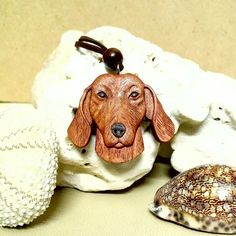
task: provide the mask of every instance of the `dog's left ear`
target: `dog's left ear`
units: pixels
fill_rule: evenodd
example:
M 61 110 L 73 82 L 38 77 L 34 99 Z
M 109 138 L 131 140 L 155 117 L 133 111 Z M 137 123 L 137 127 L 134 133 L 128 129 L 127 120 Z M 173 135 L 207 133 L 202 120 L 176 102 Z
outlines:
M 146 117 L 152 121 L 156 135 L 161 142 L 167 142 L 174 136 L 175 128 L 173 123 L 169 117 L 168 117 L 163 108 L 155 93 L 151 87 L 147 85 L 145 85 L 145 93 L 146 113 Z

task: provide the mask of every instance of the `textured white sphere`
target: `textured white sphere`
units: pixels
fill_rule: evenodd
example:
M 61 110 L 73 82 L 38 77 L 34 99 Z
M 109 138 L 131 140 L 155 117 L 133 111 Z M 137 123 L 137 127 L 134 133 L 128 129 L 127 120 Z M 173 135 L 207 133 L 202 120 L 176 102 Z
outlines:
M 45 211 L 49 205 L 56 184 L 58 144 L 55 133 L 49 126 L 45 125 L 45 122 L 41 122 L 37 113 L 31 106 L 18 105 L 16 106 L 7 106 L 1 105 L 0 108 L 0 192 L 0 226 L 14 227 L 23 225 L 31 222 Z

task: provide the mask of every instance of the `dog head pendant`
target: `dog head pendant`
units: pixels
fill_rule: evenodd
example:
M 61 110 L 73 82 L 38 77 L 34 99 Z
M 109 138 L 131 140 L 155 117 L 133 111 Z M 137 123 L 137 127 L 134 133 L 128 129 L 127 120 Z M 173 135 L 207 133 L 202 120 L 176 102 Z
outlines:
M 80 102 L 79 107 L 73 120 L 68 129 L 68 133 L 69 137 L 74 144 L 79 147 L 83 147 L 87 145 L 90 139 L 92 122 L 96 123 L 96 151 L 99 157 L 111 163 L 120 163 L 129 161 L 135 158 L 142 153 L 144 148 L 142 136 L 142 131 L 140 125 L 145 117 L 152 121 L 155 133 L 160 141 L 165 142 L 169 141 L 174 136 L 174 126 L 171 120 L 166 114 L 162 106 L 151 87 L 146 85 L 136 76 L 132 74 L 103 74 L 96 78 L 94 82 L 85 90 Z
M 142 153 L 144 149 L 142 134 L 141 123 L 145 117 L 152 121 L 154 131 L 158 139 L 162 142 L 167 142 L 173 137 L 175 128 L 171 120 L 167 115 L 152 88 L 142 82 L 136 75 L 128 73 L 126 74 L 118 74 L 123 68 L 122 62 L 123 58 L 121 53 L 118 49 L 112 48 L 108 49 L 99 42 L 83 35 L 75 44 L 76 47 L 83 47 L 102 54 L 104 62 L 109 69 L 117 72 L 117 74 L 111 73 L 104 74 L 99 76 L 95 80 L 84 92 L 81 98 L 80 103 L 74 118 L 71 123 L 68 129 L 68 136 L 75 145 L 82 148 L 88 144 L 91 134 L 91 126 L 94 122 L 96 126 L 96 152 L 100 158 L 111 163 L 123 163 L 134 159 Z

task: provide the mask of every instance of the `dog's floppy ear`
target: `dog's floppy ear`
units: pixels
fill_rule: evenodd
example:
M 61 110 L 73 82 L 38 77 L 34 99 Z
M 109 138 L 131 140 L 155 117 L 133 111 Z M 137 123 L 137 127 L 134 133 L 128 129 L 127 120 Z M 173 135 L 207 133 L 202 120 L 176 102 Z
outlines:
M 152 121 L 155 132 L 158 138 L 161 142 L 168 142 L 174 135 L 175 128 L 173 123 L 169 117 L 168 117 L 163 108 L 155 93 L 151 87 L 147 85 L 145 85 L 145 93 L 146 113 L 146 117 Z
M 77 146 L 79 147 L 83 147 L 87 145 L 89 141 L 91 133 L 91 129 L 92 119 L 90 113 L 89 106 L 91 94 L 91 89 L 89 86 L 84 92 L 82 97 L 81 98 L 79 106 L 74 118 L 73 119 L 70 125 L 67 130 L 68 136 L 73 143 Z

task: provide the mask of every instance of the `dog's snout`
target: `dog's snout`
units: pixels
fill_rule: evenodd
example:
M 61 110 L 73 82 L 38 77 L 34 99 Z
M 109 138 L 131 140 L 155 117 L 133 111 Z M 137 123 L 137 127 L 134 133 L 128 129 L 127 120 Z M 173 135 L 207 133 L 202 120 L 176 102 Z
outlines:
M 126 127 L 121 123 L 116 123 L 114 124 L 113 124 L 111 128 L 112 132 L 112 133 L 115 137 L 120 138 L 124 135 L 126 131 Z

